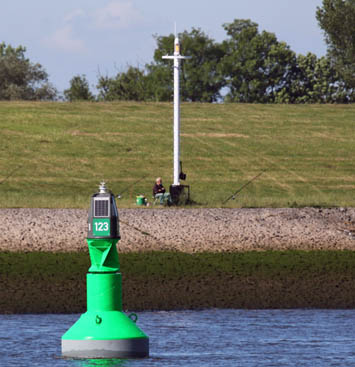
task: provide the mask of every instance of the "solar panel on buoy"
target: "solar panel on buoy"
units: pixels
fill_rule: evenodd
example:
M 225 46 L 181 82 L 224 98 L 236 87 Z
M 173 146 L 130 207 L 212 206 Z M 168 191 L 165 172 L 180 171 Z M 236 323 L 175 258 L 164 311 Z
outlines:
M 109 215 L 109 198 L 105 199 L 99 198 L 95 198 L 94 203 L 94 216 L 97 217 L 108 217 Z

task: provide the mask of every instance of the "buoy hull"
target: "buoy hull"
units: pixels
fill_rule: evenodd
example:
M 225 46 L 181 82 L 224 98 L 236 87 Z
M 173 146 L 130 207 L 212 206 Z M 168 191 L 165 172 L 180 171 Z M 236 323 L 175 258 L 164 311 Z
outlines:
M 136 324 L 136 314 L 133 319 L 122 312 L 118 311 L 86 311 L 76 322 L 62 337 L 62 356 L 72 358 L 143 358 L 149 356 L 149 339 L 146 335 Z

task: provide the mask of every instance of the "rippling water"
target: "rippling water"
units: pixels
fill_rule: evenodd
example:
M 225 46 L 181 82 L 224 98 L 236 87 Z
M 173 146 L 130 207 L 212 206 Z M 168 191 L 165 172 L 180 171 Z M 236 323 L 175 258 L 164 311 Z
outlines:
M 73 360 L 61 358 L 61 335 L 78 319 L 79 315 L 0 315 L 0 367 L 13 366 L 87 367 L 102 366 L 110 367 L 121 366 L 163 366 L 279 366 L 355 366 L 355 310 L 222 310 L 216 309 L 200 311 L 156 312 L 143 312 L 139 314 L 138 326 L 150 337 L 150 357 L 142 360 Z

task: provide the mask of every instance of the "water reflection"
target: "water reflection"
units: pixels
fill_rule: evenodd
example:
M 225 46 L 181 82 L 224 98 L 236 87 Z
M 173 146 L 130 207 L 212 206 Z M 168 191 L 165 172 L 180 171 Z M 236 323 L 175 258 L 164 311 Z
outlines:
M 72 366 L 75 367 L 123 367 L 127 366 L 127 360 L 119 359 L 84 359 L 80 360 L 72 360 Z

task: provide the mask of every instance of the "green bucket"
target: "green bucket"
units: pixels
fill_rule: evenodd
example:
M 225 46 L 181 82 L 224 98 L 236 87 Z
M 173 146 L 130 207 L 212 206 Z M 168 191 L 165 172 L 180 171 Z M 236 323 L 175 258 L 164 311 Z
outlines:
M 140 195 L 136 197 L 136 204 L 140 206 L 146 205 L 146 200 L 145 196 L 141 195 Z

